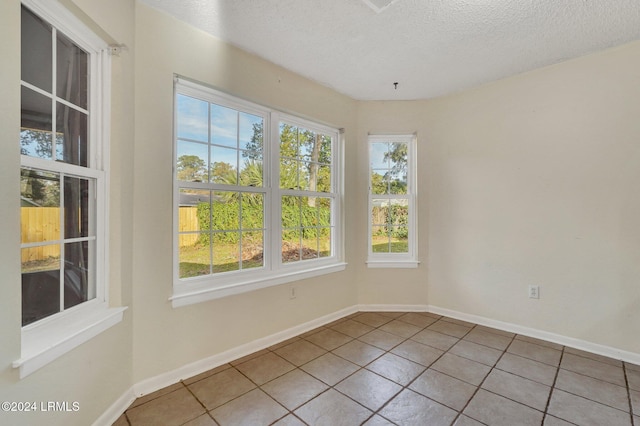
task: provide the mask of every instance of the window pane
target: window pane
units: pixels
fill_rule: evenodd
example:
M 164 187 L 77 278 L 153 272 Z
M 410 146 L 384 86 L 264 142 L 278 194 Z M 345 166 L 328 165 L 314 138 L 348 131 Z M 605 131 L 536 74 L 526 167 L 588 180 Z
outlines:
M 398 194 L 403 195 L 407 194 L 408 189 L 407 184 L 407 174 L 401 175 L 391 175 L 389 183 L 389 190 L 390 194 Z
M 208 181 L 207 173 L 208 151 L 208 146 L 203 144 L 179 140 L 177 146 L 177 158 L 176 167 L 177 179 L 181 181 L 204 182 Z
M 50 25 L 42 20 L 30 11 L 23 7 L 21 17 L 21 79 L 36 86 L 50 93 L 52 92 L 52 30 Z
M 211 163 L 210 169 L 211 177 L 211 182 L 215 183 L 226 184 L 235 184 L 237 181 L 237 172 L 234 165 L 223 161 L 215 161 Z
M 325 135 L 321 135 L 320 153 L 319 156 L 318 161 L 326 164 L 330 164 L 332 160 L 332 137 Z
M 88 54 L 77 46 L 66 37 L 59 32 L 57 34 L 57 48 L 56 52 L 57 60 L 57 70 L 56 74 L 57 82 L 57 96 L 85 109 L 87 109 L 88 87 Z
M 372 226 L 371 230 L 372 252 L 390 252 L 389 243 L 389 235 L 386 226 Z
M 21 154 L 48 159 L 52 159 L 52 99 L 22 86 L 21 91 L 21 132 L 20 136 Z
M 327 227 L 328 228 L 320 228 L 319 233 L 319 257 L 330 257 L 332 253 L 331 246 L 331 228 Z
M 56 145 L 57 152 L 60 153 L 57 159 L 66 163 L 83 166 L 87 167 L 88 151 L 88 134 L 87 117 L 85 114 L 58 102 L 56 114 L 56 128 L 57 132 L 62 134 L 62 138 L 57 138 Z
M 210 249 L 210 234 L 205 233 L 196 234 L 196 239 L 190 238 L 192 234 L 186 234 L 182 236 L 186 237 L 184 240 L 180 239 L 179 252 L 179 278 L 186 278 L 210 274 L 211 256 Z
M 390 193 L 395 194 L 407 194 L 408 155 L 408 143 L 391 143 L 389 146 L 390 149 L 388 155 L 390 171 L 389 170 L 390 189 Z
M 372 170 L 371 177 L 371 190 L 372 194 L 379 195 L 388 194 L 388 181 L 387 172 L 384 170 Z
M 244 160 L 241 167 L 240 172 L 240 183 L 242 186 L 261 187 L 263 186 L 263 164 L 261 160 L 261 157 L 257 157 L 257 159 L 251 160 Z M 243 151 L 242 154 L 247 153 L 252 151 Z
M 318 207 L 318 213 L 319 223 L 318 221 L 319 226 L 331 226 L 331 198 L 317 198 L 316 203 Z
M 388 223 L 392 225 L 407 225 L 408 221 L 408 205 L 409 203 L 407 199 L 394 199 L 390 200 L 390 204 L 388 208 Z
M 236 192 L 216 191 L 213 196 L 212 226 L 214 231 L 222 230 L 220 231 L 239 230 L 240 228 L 240 223 L 239 219 L 240 211 L 240 193 Z
M 258 268 L 263 266 L 263 254 L 264 250 L 263 241 L 263 232 L 260 231 L 242 232 L 242 269 Z
M 242 193 L 242 229 L 264 229 L 264 195 L 260 193 Z
M 301 243 L 301 236 L 299 230 L 285 230 L 282 234 L 282 263 L 288 263 L 293 261 L 297 261 L 301 259 L 300 251 Z
M 217 183 L 231 185 L 238 185 L 238 151 L 239 150 L 212 146 L 211 149 L 211 181 Z
M 389 144 L 385 142 L 381 143 L 371 143 L 370 150 L 370 167 L 373 169 L 388 169 L 389 168 L 387 157 L 389 148 Z
M 21 173 L 21 243 L 52 241 L 61 239 L 60 226 L 60 180 L 58 174 L 22 168 Z
M 298 189 L 298 162 L 294 160 L 288 159 L 280 159 L 280 173 L 279 177 L 280 183 L 280 188 L 287 189 Z
M 306 228 L 311 227 L 316 227 L 318 224 L 318 218 L 317 197 L 300 197 L 301 207 L 301 225 Z
M 178 222 L 179 228 L 179 232 L 194 232 L 210 229 L 210 191 L 201 191 L 189 189 L 180 189 L 179 196 L 179 217 Z M 191 239 L 185 235 L 185 242 Z
M 60 311 L 60 245 L 49 245 L 41 247 L 27 248 L 21 250 L 22 254 L 22 326 L 30 324 Z
M 232 271 L 240 269 L 240 258 L 239 254 L 240 242 L 240 232 L 219 232 L 213 234 L 213 272 L 215 273 Z
M 405 226 L 392 226 L 390 235 L 391 239 L 390 249 L 392 253 L 408 253 L 408 228 Z
M 299 228 L 301 225 L 301 221 L 300 202 L 299 197 L 291 196 L 283 196 L 282 199 L 281 211 L 282 221 L 282 226 L 284 229 L 293 228 Z
M 298 162 L 298 170 L 299 168 L 298 175 L 299 176 L 298 183 L 298 189 L 303 190 L 310 190 L 310 164 L 307 162 Z
M 241 112 L 239 115 L 239 149 L 248 150 L 259 152 L 263 152 L 263 121 L 262 117 L 257 116 L 250 114 Z
M 211 143 L 236 148 L 238 147 L 238 113 L 236 110 L 213 104 L 211 104 Z
M 178 138 L 183 138 L 195 140 L 203 142 L 208 142 L 209 138 L 208 128 L 209 124 L 208 117 L 208 103 L 197 99 L 182 95 L 177 95 L 176 99 L 177 105 L 177 134 Z
M 64 283 L 64 305 L 65 309 L 95 298 L 95 279 L 93 275 L 95 270 L 93 256 L 92 256 L 95 251 L 93 247 L 95 243 L 94 241 L 82 241 L 78 242 L 65 244 Z
M 303 235 L 301 251 L 302 259 L 304 260 L 311 259 L 319 258 L 317 229 L 315 228 L 303 230 Z
M 372 199 L 371 224 L 374 225 L 386 225 L 389 220 L 388 214 L 389 208 L 389 199 Z
M 315 133 L 306 129 L 300 128 L 298 135 L 299 151 L 298 158 L 305 161 L 318 161 L 319 151 L 320 146 L 316 144 L 317 138 Z
M 280 126 L 280 157 L 294 158 L 298 158 L 298 131 L 297 127 L 281 123 Z
M 319 192 L 331 192 L 332 188 L 331 187 L 331 166 L 319 166 L 317 174 L 317 183 L 316 190 Z
M 94 234 L 89 228 L 94 221 L 94 217 L 90 219 L 90 213 L 89 200 L 93 197 L 89 196 L 96 191 L 93 188 L 94 183 L 86 179 L 82 179 L 70 177 L 64 177 L 64 237 L 67 239 L 72 238 L 87 237 Z

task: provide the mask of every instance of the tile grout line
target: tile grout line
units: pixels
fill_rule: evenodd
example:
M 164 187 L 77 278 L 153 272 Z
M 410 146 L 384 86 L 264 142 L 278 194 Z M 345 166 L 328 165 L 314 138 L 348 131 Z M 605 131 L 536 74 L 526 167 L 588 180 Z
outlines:
M 548 415 L 548 411 L 552 397 L 556 388 L 557 381 L 560 371 L 565 352 L 565 346 L 562 346 L 561 354 L 553 381 L 544 411 L 543 418 L 543 425 Z
M 622 362 L 622 367 L 624 375 L 627 392 L 628 401 L 629 407 L 629 412 L 631 423 L 632 426 L 635 426 L 635 422 L 632 402 L 631 399 L 631 391 L 628 379 L 626 364 L 625 362 Z
M 496 361 L 487 374 L 483 379 L 478 385 L 473 393 L 469 398 L 462 409 L 458 413 L 452 424 L 454 424 L 460 417 L 477 394 L 482 388 L 482 386 L 491 373 L 495 367 L 499 362 L 507 351 L 509 347 L 515 339 L 516 335 L 515 333 L 511 338 L 511 340 L 502 352 L 500 356 Z M 466 334 L 461 339 L 461 340 L 474 329 L 478 325 L 476 325 Z M 485 423 L 471 417 L 468 417 L 481 423 L 485 424 Z

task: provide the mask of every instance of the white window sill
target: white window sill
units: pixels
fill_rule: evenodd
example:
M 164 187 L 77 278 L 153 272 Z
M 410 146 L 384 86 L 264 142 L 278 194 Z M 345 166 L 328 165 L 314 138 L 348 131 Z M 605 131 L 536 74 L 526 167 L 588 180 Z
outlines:
M 415 260 L 369 260 L 366 262 L 368 268 L 417 268 L 421 262 Z
M 208 277 L 204 280 L 204 284 L 191 284 L 181 281 L 174 284 L 174 294 L 169 298 L 174 308 L 184 306 L 252 291 L 259 289 L 327 274 L 342 271 L 346 268 L 346 263 L 342 262 L 336 263 L 334 262 L 330 264 L 312 267 L 306 267 L 306 269 L 285 271 L 281 270 L 270 274 L 264 273 L 242 278 L 238 277 L 237 280 L 213 287 L 212 281 L 215 283 L 216 277 Z
M 21 358 L 13 362 L 12 367 L 20 369 L 20 378 L 23 378 L 113 326 L 122 321 L 124 312 L 128 307 L 94 309 L 89 312 L 85 310 L 48 321 L 43 320 L 43 324 L 32 327 L 27 327 L 22 330 L 22 345 Z

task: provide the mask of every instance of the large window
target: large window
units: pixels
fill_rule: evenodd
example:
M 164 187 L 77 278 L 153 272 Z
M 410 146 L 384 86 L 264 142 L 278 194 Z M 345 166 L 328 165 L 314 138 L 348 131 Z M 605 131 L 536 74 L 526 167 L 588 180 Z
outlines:
M 177 79 L 175 101 L 175 193 L 174 197 L 175 221 L 175 266 L 174 305 L 186 304 L 301 278 L 306 275 L 330 272 L 345 266 L 341 263 L 339 168 L 338 132 L 334 129 L 252 104 L 188 81 Z
M 369 267 L 417 267 L 417 259 L 415 207 L 416 190 L 415 167 L 415 135 L 370 135 L 369 140 L 369 240 L 369 250 L 368 263 Z
M 104 88 L 104 76 L 108 71 L 108 46 L 56 2 L 24 0 L 21 13 L 21 127 L 19 144 L 21 151 L 21 178 L 20 183 L 21 213 L 22 311 L 23 339 L 22 358 L 14 363 L 24 375 L 104 329 L 105 321 L 114 323 L 113 311 L 108 309 L 106 294 L 106 166 L 103 153 L 106 145 L 105 128 L 105 103 L 108 96 Z

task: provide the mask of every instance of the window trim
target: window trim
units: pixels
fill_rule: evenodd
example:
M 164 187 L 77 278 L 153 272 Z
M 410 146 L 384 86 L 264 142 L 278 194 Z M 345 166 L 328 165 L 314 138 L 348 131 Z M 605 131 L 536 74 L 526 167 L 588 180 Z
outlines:
M 344 261 L 343 214 L 343 149 L 342 132 L 336 128 L 260 105 L 236 97 L 191 80 L 176 76 L 174 80 L 173 179 L 173 293 L 169 298 L 174 308 L 229 296 L 294 281 L 344 270 L 347 266 Z M 265 173 L 263 191 L 265 195 L 264 219 L 265 225 L 264 246 L 270 250 L 264 250 L 264 267 L 241 271 L 217 274 L 211 274 L 183 279 L 179 279 L 178 218 L 180 181 L 176 179 L 177 137 L 177 114 L 176 101 L 178 93 L 242 111 L 252 113 L 261 112 L 264 119 L 264 140 L 263 161 Z M 287 264 L 282 263 L 280 241 L 281 225 L 279 220 L 281 208 L 279 201 L 281 196 L 279 185 L 279 146 L 275 141 L 279 141 L 279 122 L 302 126 L 310 130 L 333 136 L 332 157 L 332 229 L 331 241 L 333 253 L 330 257 L 298 261 Z
M 368 268 L 415 268 L 419 267 L 417 240 L 417 217 L 416 213 L 417 205 L 417 172 L 416 167 L 417 133 L 412 134 L 369 134 L 367 140 L 368 177 L 367 181 L 368 189 L 367 234 L 368 254 L 366 262 Z M 376 198 L 372 192 L 371 177 L 372 172 L 371 165 L 371 144 L 382 142 L 390 142 L 407 143 L 408 149 L 407 196 L 398 198 L 407 198 L 409 203 L 408 220 L 408 253 L 373 253 L 372 248 L 372 214 L 372 199 Z
M 21 4 L 43 19 L 89 53 L 89 67 L 90 71 L 89 86 L 90 96 L 87 108 L 91 112 L 88 116 L 90 156 L 87 160 L 88 168 L 22 155 L 20 165 L 46 171 L 58 172 L 95 179 L 96 199 L 95 203 L 96 245 L 95 267 L 96 281 L 96 297 L 71 308 L 44 318 L 21 328 L 21 357 L 11 365 L 20 370 L 20 378 L 23 378 L 120 322 L 127 307 L 110 308 L 108 297 L 109 269 L 109 223 L 108 219 L 109 203 L 109 163 L 111 64 L 108 44 L 97 35 L 61 4 L 56 1 L 38 0 L 22 0 Z

